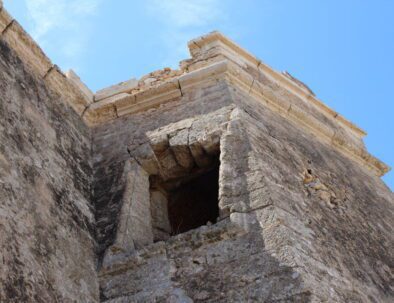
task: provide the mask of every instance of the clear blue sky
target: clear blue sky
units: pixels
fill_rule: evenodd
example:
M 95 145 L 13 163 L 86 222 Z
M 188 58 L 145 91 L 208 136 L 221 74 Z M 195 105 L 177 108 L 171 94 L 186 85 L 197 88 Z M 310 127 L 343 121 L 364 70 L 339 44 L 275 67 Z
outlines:
M 394 161 L 394 0 L 256 0 L 140 0 L 4 0 L 6 8 L 38 41 L 50 58 L 64 70 L 73 68 L 93 91 L 133 77 L 139 77 L 151 71 L 168 66 L 175 68 L 179 61 L 188 57 L 186 44 L 188 40 L 214 30 L 219 30 L 277 70 L 286 70 L 310 86 L 321 100 L 369 133 L 365 140 L 369 152 L 393 167 Z M 383 179 L 394 190 L 394 173 L 390 172 Z

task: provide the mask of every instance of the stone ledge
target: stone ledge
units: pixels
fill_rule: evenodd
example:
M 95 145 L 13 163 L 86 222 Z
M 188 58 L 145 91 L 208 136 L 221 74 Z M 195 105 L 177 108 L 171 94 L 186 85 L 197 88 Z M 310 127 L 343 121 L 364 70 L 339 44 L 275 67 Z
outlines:
M 84 112 L 85 109 L 91 102 L 75 84 L 69 80 L 65 74 L 55 65 L 47 72 L 43 80 L 57 93 L 65 99 L 74 110 L 76 112 L 80 115 Z
M 13 20 L 13 19 L 8 13 L 4 8 L 3 10 L 3 5 L 0 1 L 0 34 L 4 33 L 3 32 L 7 27 Z
M 360 139 L 367 134 L 362 130 L 317 99 L 311 91 L 302 85 L 283 74 L 275 71 L 260 60 L 239 46 L 223 35 L 217 32 L 213 32 L 209 34 L 190 41 L 188 44 L 192 58 L 181 63 L 182 68 L 179 72 L 180 76 L 176 75 L 171 79 L 189 79 L 187 75 L 194 71 L 199 70 L 214 63 L 227 59 L 235 63 L 241 68 L 254 71 L 253 72 L 261 72 L 274 82 L 299 98 L 308 106 L 313 106 L 316 111 L 322 114 L 329 119 L 341 125 L 355 136 Z M 155 87 L 139 88 L 136 82 L 133 78 L 131 87 L 126 86 L 122 91 L 135 94 L 149 89 L 153 94 Z M 111 95 L 121 92 L 116 91 L 119 85 L 110 87 L 99 92 L 107 92 Z M 100 95 L 96 95 L 96 101 L 105 99 Z M 129 112 L 134 114 L 134 111 Z M 130 90 L 135 89 L 135 91 Z
M 130 80 L 105 88 L 96 92 L 95 96 L 94 94 L 94 99 L 96 102 L 113 96 L 119 94 L 123 93 L 127 93 L 133 89 L 138 86 L 138 81 L 135 79 L 130 79 Z
M 151 244 L 139 250 L 135 250 L 123 259 L 101 269 L 99 273 L 99 278 L 104 279 L 108 277 L 121 274 L 138 267 L 147 263 L 146 260 L 162 255 L 166 257 L 173 252 L 188 250 L 195 250 L 206 245 L 224 240 L 236 238 L 244 235 L 248 232 L 237 224 L 232 223 L 230 220 L 226 219 L 216 224 L 209 226 L 203 226 L 172 237 L 164 242 L 162 241 Z
M 213 59 L 214 56 L 218 56 L 219 60 L 225 57 L 241 65 L 248 65 L 256 68 L 260 70 L 277 82 L 281 86 L 286 88 L 287 90 L 303 99 L 307 103 L 312 104 L 325 115 L 330 118 L 334 118 L 345 127 L 352 131 L 357 136 L 361 138 L 365 136 L 365 132 L 355 125 L 324 104 L 323 102 L 316 98 L 310 90 L 281 73 L 277 72 L 252 54 L 245 50 L 225 36 L 218 32 L 214 32 L 190 41 L 188 44 L 192 57 L 200 59 L 194 64 L 199 63 L 199 60 L 209 58 Z M 201 68 L 201 63 L 199 65 Z
M 74 71 L 70 69 L 70 70 L 65 73 L 66 76 L 74 86 L 76 86 L 83 94 L 88 102 L 91 103 L 94 101 L 94 96 L 91 90 L 82 82 L 80 78 Z
M 8 46 L 14 50 L 22 61 L 39 77 L 45 80 L 51 89 L 59 95 L 64 97 L 66 102 L 80 115 L 84 112 L 89 104 L 93 102 L 93 97 L 89 89 L 83 84 L 75 73 L 71 72 L 68 77 L 55 65 L 49 59 L 38 45 L 22 27 L 17 21 L 13 19 L 1 4 L 0 9 L 0 38 L 8 44 Z
M 23 61 L 27 63 L 40 77 L 44 77 L 49 70 L 53 67 L 51 62 L 41 49 L 34 41 L 24 30 L 21 26 L 16 20 L 12 20 L 10 24 L 6 26 L 2 33 L 1 37 L 19 56 Z M 4 8 L 1 13 L 3 15 L 8 15 Z
M 382 177 L 389 169 L 389 167 L 368 153 L 364 148 L 349 142 L 340 132 L 310 115 L 301 108 L 284 99 L 277 98 L 273 99 L 266 95 L 262 89 L 262 85 L 247 72 L 231 61 L 227 60 L 215 62 L 209 65 L 182 75 L 169 81 L 145 91 L 140 91 L 133 95 L 129 95 L 130 99 L 134 95 L 135 101 L 129 102 L 127 106 L 119 105 L 122 110 L 122 115 L 127 115 L 137 113 L 162 104 L 179 97 L 197 85 L 201 86 L 205 83 L 214 80 L 222 80 L 227 82 L 234 87 L 243 91 L 272 110 L 315 135 L 320 139 L 334 147 L 345 155 L 351 158 L 361 165 L 367 168 L 375 174 Z M 112 103 L 110 99 L 104 99 L 89 108 L 88 113 L 91 117 L 90 124 L 95 124 L 110 120 L 117 117 L 116 113 L 117 103 L 122 101 L 116 99 Z M 107 111 L 109 107 L 112 114 L 104 115 L 99 111 Z

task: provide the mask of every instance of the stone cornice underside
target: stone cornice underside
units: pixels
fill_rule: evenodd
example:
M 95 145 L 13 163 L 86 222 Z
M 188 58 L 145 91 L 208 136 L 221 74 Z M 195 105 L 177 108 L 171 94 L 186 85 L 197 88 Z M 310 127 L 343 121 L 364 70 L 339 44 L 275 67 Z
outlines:
M 313 133 L 317 137 L 379 176 L 389 171 L 389 167 L 366 151 L 360 139 L 367 134 L 359 128 L 322 103 L 305 86 L 287 76 L 277 72 L 218 32 L 212 33 L 189 42 L 189 47 L 192 58 L 181 62 L 181 69 L 176 71 L 166 70 L 155 73 L 139 81 L 131 80 L 115 87 L 101 91 L 94 95 L 79 79 L 74 73 L 63 74 L 57 66 L 52 64 L 40 48 L 13 18 L 0 5 L 0 39 L 4 40 L 34 72 L 46 82 L 51 89 L 65 99 L 89 126 L 93 127 L 120 117 L 137 113 L 153 108 L 172 100 L 181 98 L 188 91 L 213 79 L 226 81 L 230 86 L 246 93 L 262 104 L 299 126 Z M 292 98 L 277 98 L 266 89 L 266 80 L 277 88 L 285 91 Z M 348 142 L 351 136 L 353 142 Z

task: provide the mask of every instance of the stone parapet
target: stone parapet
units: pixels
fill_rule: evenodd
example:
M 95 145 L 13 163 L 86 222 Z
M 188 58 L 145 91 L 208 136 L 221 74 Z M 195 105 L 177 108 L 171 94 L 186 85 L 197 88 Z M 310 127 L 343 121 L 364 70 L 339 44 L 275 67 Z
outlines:
M 292 103 L 291 99 L 285 98 L 270 97 L 265 91 L 264 84 L 259 82 L 237 64 L 227 59 L 217 62 L 211 62 L 210 64 L 183 74 L 146 90 L 142 90 L 134 94 L 118 95 L 120 97 L 115 99 L 112 97 L 95 103 L 87 110 L 86 114 L 93 120 L 87 122 L 92 125 L 104 122 L 103 115 L 94 113 L 105 111 L 109 106 L 112 114 L 105 116 L 109 119 L 113 119 L 121 116 L 133 114 L 153 108 L 175 99 L 190 91 L 197 86 L 200 86 L 207 82 L 222 80 L 227 81 L 229 85 L 245 92 L 254 97 L 257 101 L 315 135 L 320 139 L 333 146 L 338 150 L 350 157 L 379 176 L 384 174 L 390 169 L 386 165 L 368 153 L 365 149 L 360 138 L 353 131 L 349 131 L 342 123 L 327 123 L 323 120 L 319 120 L 318 116 L 309 114 L 305 109 Z
M 13 19 L 1 4 L 0 9 L 0 38 L 8 44 L 18 55 L 21 60 L 37 75 L 45 80 L 53 91 L 65 98 L 70 106 L 80 115 L 84 112 L 88 105 L 93 102 L 93 95 L 82 83 L 74 73 L 70 73 L 68 78 L 57 66 L 52 63 L 39 46 L 17 21 Z

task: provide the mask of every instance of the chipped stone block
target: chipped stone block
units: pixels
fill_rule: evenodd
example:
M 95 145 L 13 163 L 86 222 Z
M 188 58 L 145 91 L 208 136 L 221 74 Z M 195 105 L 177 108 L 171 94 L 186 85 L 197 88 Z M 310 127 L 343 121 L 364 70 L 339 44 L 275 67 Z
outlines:
M 0 35 L 12 21 L 13 20 L 11 16 L 8 13 L 2 6 L 2 4 L 0 4 Z
M 17 21 L 13 21 L 12 23 L 2 35 L 2 39 L 8 43 L 18 54 L 22 60 L 30 66 L 34 72 L 36 72 L 39 76 L 44 77 L 51 68 L 52 64 L 48 57 L 44 53 L 41 49 L 32 38 L 28 35 Z
M 126 251 L 130 251 L 135 247 L 142 247 L 153 242 L 152 227 L 150 209 L 149 184 L 149 177 L 145 171 L 136 163 L 131 163 L 125 168 L 126 172 L 126 186 L 123 198 L 123 204 L 118 227 L 115 245 Z
M 212 159 L 205 151 L 200 142 L 199 142 L 195 140 L 189 140 L 189 147 L 194 160 L 198 167 L 203 168 L 209 167 L 212 163 Z
M 136 94 L 136 102 L 142 106 L 145 105 L 145 106 L 149 105 L 158 104 L 162 103 L 162 101 L 169 100 L 181 97 L 181 90 L 179 89 L 178 80 L 170 80 L 159 85 L 141 91 Z
M 61 96 L 64 100 L 66 102 L 80 115 L 83 113 L 87 106 L 91 103 L 81 91 L 70 82 L 70 81 L 61 71 L 56 65 L 46 74 L 45 80 L 48 84 L 54 91 L 56 93 Z
M 197 70 L 191 72 L 183 75 L 178 78 L 181 90 L 184 91 L 200 82 L 205 82 L 209 81 L 214 82 L 218 77 L 226 72 L 228 68 L 228 61 L 220 61 L 207 67 Z
M 92 103 L 94 100 L 94 96 L 91 90 L 82 82 L 80 78 L 73 70 L 70 70 L 66 72 L 66 74 L 67 78 L 83 93 L 89 103 Z
M 101 101 L 90 104 L 84 113 L 83 117 L 87 123 L 91 125 L 95 125 L 118 117 L 115 104 L 116 100 L 129 96 L 126 94 L 124 95 L 119 95 L 108 98 Z
M 169 143 L 171 149 L 176 159 L 179 164 L 180 165 L 187 170 L 190 170 L 194 165 L 194 161 L 189 148 L 189 129 L 182 129 L 181 131 L 177 132 L 174 136 L 170 138 Z
M 166 132 L 163 132 L 159 130 L 158 131 L 152 132 L 147 133 L 152 149 L 156 154 L 159 154 L 167 150 L 169 146 L 168 135 Z
M 136 103 L 136 99 L 135 95 L 134 95 L 122 93 L 115 96 L 116 98 L 117 96 L 115 104 L 118 116 L 122 116 L 126 115 L 129 111 Z
M 121 93 L 125 93 L 129 92 L 133 89 L 138 86 L 138 81 L 135 79 L 130 79 L 130 80 L 117 84 L 101 90 L 97 91 L 95 95 L 95 100 L 96 102 L 107 98 Z
M 168 239 L 171 232 L 171 228 L 168 216 L 168 202 L 167 198 L 165 194 L 159 190 L 151 190 L 150 202 L 152 219 L 152 223 L 154 239 L 156 241 L 164 240 Z

